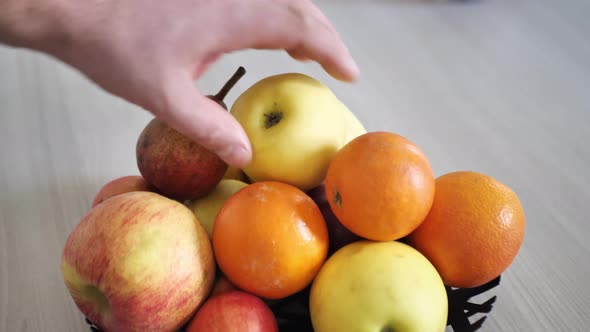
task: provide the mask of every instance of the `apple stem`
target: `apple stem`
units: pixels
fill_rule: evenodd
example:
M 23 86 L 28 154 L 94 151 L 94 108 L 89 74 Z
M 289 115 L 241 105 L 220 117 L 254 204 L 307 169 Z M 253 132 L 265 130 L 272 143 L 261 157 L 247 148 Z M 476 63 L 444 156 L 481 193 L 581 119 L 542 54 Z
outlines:
M 225 84 L 221 89 L 214 97 L 215 99 L 222 102 L 229 92 L 240 79 L 245 75 L 246 71 L 244 67 L 240 66 L 234 74 Z

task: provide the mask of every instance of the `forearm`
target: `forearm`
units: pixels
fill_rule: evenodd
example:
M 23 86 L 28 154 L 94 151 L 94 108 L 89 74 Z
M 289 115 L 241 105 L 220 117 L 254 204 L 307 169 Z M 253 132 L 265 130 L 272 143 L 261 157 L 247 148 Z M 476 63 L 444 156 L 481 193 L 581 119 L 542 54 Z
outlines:
M 68 29 L 66 28 L 69 18 L 67 6 L 77 1 L 57 0 L 0 0 L 0 43 L 6 44 L 16 47 L 22 47 L 45 51 L 67 41 L 68 37 Z

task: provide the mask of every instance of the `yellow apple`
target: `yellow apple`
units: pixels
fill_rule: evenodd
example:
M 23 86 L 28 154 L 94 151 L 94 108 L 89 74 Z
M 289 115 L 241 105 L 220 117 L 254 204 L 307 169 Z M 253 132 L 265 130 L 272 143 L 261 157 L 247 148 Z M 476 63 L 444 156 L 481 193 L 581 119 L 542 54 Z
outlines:
M 349 331 L 364 332 L 386 331 L 407 332 L 445 332 L 448 313 L 448 301 L 445 287 L 440 276 L 432 264 L 417 250 L 400 242 L 391 241 L 385 242 L 359 241 L 347 245 L 339 250 L 327 260 L 312 284 L 309 301 L 312 323 L 315 332 Z
M 227 169 L 226 173 L 224 174 L 223 179 L 232 179 L 237 180 L 248 183 L 249 182 L 246 175 L 245 174 L 242 170 L 234 166 L 229 166 Z
M 247 183 L 233 179 L 222 179 L 214 189 L 209 194 L 202 198 L 188 202 L 187 205 L 193 212 L 199 221 L 201 222 L 210 238 L 212 237 L 212 232 L 215 219 L 219 211 L 227 199 L 235 193 L 248 185 Z
M 343 104 L 343 112 L 345 124 L 345 137 L 344 144 L 348 143 L 353 139 L 368 132 L 365 127 L 351 110 Z
M 240 95 L 233 104 L 230 112 L 242 126 L 250 139 L 253 151 L 252 161 L 243 170 L 251 181 L 278 181 L 290 184 L 302 190 L 307 191 L 319 185 L 325 177 L 328 165 L 334 154 L 343 146 L 346 136 L 344 105 L 328 87 L 314 78 L 298 73 L 287 73 L 267 77 L 255 83 Z

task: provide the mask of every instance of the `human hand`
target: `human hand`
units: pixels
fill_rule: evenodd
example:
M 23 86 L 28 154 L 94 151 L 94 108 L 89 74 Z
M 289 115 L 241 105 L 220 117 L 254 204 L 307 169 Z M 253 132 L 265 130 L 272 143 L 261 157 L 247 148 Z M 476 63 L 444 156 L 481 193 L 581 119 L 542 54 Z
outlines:
M 230 164 L 239 167 L 245 166 L 251 160 L 251 147 L 245 132 L 229 113 L 198 91 L 194 83 L 214 61 L 224 54 L 243 49 L 284 49 L 297 60 L 312 60 L 320 63 L 327 72 L 339 80 L 350 81 L 357 79 L 358 70 L 351 56 L 330 22 L 310 0 L 171 0 L 167 1 L 145 0 L 96 0 L 72 3 L 67 43 L 56 46 L 48 52 L 79 70 L 108 92 L 121 97 L 149 111 L 174 128 L 213 151 Z

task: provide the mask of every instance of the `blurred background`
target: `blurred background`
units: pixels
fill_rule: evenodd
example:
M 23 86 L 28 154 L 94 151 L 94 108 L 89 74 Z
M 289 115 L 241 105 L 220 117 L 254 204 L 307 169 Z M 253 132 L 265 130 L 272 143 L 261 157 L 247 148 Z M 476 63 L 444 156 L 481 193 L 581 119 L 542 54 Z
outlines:
M 590 323 L 590 286 L 586 283 L 590 272 L 590 224 L 588 218 L 590 151 L 590 1 L 508 0 L 450 1 L 400 0 L 315 1 L 337 28 L 361 68 L 361 80 L 351 85 L 333 80 L 315 63 L 297 63 L 280 51 L 241 51 L 222 58 L 196 83 L 204 93 L 215 93 L 239 65 L 246 67 L 247 73 L 225 100 L 229 106 L 244 89 L 265 76 L 286 72 L 301 72 L 322 80 L 353 111 L 369 131 L 386 130 L 406 136 L 425 151 L 437 176 L 454 170 L 471 170 L 487 173 L 512 187 L 521 199 L 527 216 L 527 231 L 522 250 L 493 293 L 499 299 L 481 331 L 586 331 Z M 85 331 L 86 327 L 63 284 L 59 270 L 61 250 L 69 232 L 89 208 L 93 197 L 103 184 L 116 177 L 138 173 L 135 158 L 135 142 L 152 115 L 102 91 L 72 69 L 45 56 L 23 50 L 0 48 L 0 295 L 0 331 Z

